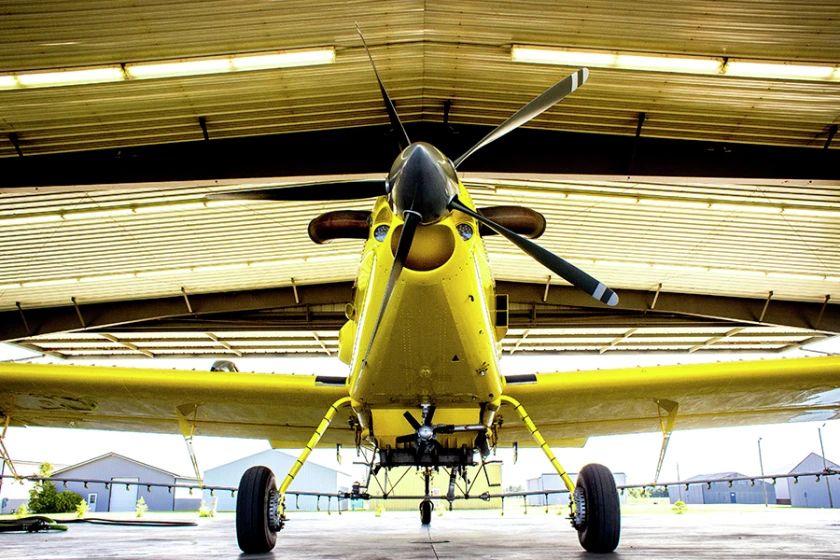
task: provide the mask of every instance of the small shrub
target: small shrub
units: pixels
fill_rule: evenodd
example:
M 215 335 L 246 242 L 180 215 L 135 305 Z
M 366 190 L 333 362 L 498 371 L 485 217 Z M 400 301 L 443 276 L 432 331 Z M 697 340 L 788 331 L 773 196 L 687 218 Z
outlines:
M 56 494 L 54 502 L 53 513 L 65 513 L 74 512 L 80 503 L 84 502 L 83 498 L 77 493 L 70 491 L 63 491 Z
M 680 500 L 675 502 L 671 509 L 676 514 L 682 514 L 687 513 L 688 507 L 684 501 Z
M 29 508 L 28 510 L 27 504 L 21 504 L 21 505 L 15 512 L 15 516 L 18 518 L 22 518 L 28 516 L 30 513 Z
M 75 512 L 76 510 L 76 518 L 84 518 L 89 510 L 89 506 L 86 501 L 82 500 L 76 507 Z
M 135 508 L 136 517 L 143 517 L 144 513 L 148 510 L 148 506 L 142 496 L 137 500 Z

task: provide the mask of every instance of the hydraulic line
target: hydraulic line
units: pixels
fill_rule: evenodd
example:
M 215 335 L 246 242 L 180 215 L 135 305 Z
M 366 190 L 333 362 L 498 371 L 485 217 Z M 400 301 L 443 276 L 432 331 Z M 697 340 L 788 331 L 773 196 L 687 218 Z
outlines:
M 506 395 L 501 395 L 499 399 L 513 406 L 537 443 L 543 451 L 563 481 L 569 492 L 573 494 L 575 491 L 575 486 L 571 479 L 556 457 L 551 450 L 545 439 L 544 439 L 520 402 L 514 398 Z

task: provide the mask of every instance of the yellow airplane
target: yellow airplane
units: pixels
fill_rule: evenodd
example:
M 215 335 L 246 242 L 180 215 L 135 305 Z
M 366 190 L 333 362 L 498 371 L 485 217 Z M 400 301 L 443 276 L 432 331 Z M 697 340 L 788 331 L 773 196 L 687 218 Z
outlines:
M 310 222 L 309 236 L 318 243 L 344 238 L 366 239 L 346 322 L 339 335 L 340 359 L 349 365 L 349 377 L 327 377 L 27 364 L 0 364 L 0 412 L 7 426 L 45 426 L 209 435 L 268 439 L 275 448 L 304 448 L 297 462 L 278 487 L 273 473 L 266 467 L 252 467 L 243 476 L 238 489 L 236 521 L 238 543 L 246 554 L 270 551 L 287 519 L 284 495 L 313 448 L 341 445 L 372 450 L 371 470 L 416 466 L 426 479 L 426 492 L 420 503 L 421 523 L 430 523 L 433 504 L 428 490 L 430 477 L 441 468 L 450 474 L 449 500 L 454 499 L 456 477 L 466 477 L 466 467 L 482 464 L 495 446 L 534 446 L 542 449 L 570 492 L 570 519 L 584 550 L 607 553 L 618 547 L 621 523 L 619 501 L 613 476 L 605 466 L 592 464 L 582 468 L 575 485 L 550 448 L 582 446 L 589 436 L 662 430 L 664 451 L 672 429 L 740 425 L 835 417 L 840 407 L 840 358 L 833 357 L 580 372 L 562 372 L 505 378 L 500 370 L 501 341 L 507 329 L 507 298 L 497 293 L 481 236 L 500 234 L 558 275 L 607 305 L 616 305 L 619 296 L 597 280 L 531 241 L 545 230 L 545 218 L 529 209 L 514 207 L 475 208 L 456 171 L 468 156 L 544 111 L 587 81 L 587 69 L 581 69 L 547 90 L 454 161 L 429 144 L 411 142 L 377 73 L 384 102 L 401 151 L 385 180 L 311 185 L 220 194 L 224 197 L 264 200 L 327 200 L 377 197 L 371 212 L 341 211 L 328 213 Z

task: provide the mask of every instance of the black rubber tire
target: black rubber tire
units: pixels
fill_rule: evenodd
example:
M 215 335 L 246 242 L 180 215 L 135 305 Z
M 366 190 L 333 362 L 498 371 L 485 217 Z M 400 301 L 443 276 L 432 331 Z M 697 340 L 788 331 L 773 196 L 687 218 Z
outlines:
M 420 503 L 421 525 L 429 525 L 431 522 L 432 513 L 433 509 L 433 503 L 430 501 L 425 501 L 425 500 Z
M 577 527 L 579 540 L 585 550 L 595 553 L 608 553 L 614 551 L 619 543 L 621 524 L 620 502 L 613 475 L 607 467 L 599 464 L 589 464 L 582 468 L 578 475 L 576 487 L 583 490 L 586 509 L 583 527 Z
M 245 553 L 261 553 L 270 551 L 276 546 L 276 533 L 269 528 L 269 492 L 276 489 L 276 478 L 270 469 L 264 466 L 256 466 L 248 469 L 243 475 L 240 482 L 237 497 L 236 520 L 237 539 L 240 549 Z

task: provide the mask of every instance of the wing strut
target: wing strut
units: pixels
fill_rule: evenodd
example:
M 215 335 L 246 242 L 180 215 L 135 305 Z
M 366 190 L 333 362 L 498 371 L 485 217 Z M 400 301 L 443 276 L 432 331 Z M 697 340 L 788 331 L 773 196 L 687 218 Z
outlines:
M 184 438 L 196 477 L 198 483 L 200 487 L 204 487 L 203 481 L 197 461 L 197 458 L 193 446 L 193 441 L 195 426 L 195 419 L 197 415 L 198 404 L 190 404 L 180 406 L 175 409 L 179 424 L 180 429 Z M 187 414 L 182 410 L 182 407 L 193 414 L 193 420 L 191 421 L 187 418 Z
M 10 420 L 10 416 L 4 416 L 3 429 L 0 433 L 0 458 L 9 468 L 13 475 L 15 480 L 21 479 L 16 471 L 15 467 L 7 450 L 4 441 L 7 430 L 9 426 Z M 2 478 L 0 478 L 0 488 L 2 488 Z
M 657 399 L 656 404 L 658 405 L 659 419 L 663 437 L 662 444 L 653 482 L 657 483 L 664 460 L 671 435 L 674 429 L 679 403 L 665 399 Z M 663 412 L 667 413 L 667 417 L 663 417 Z

